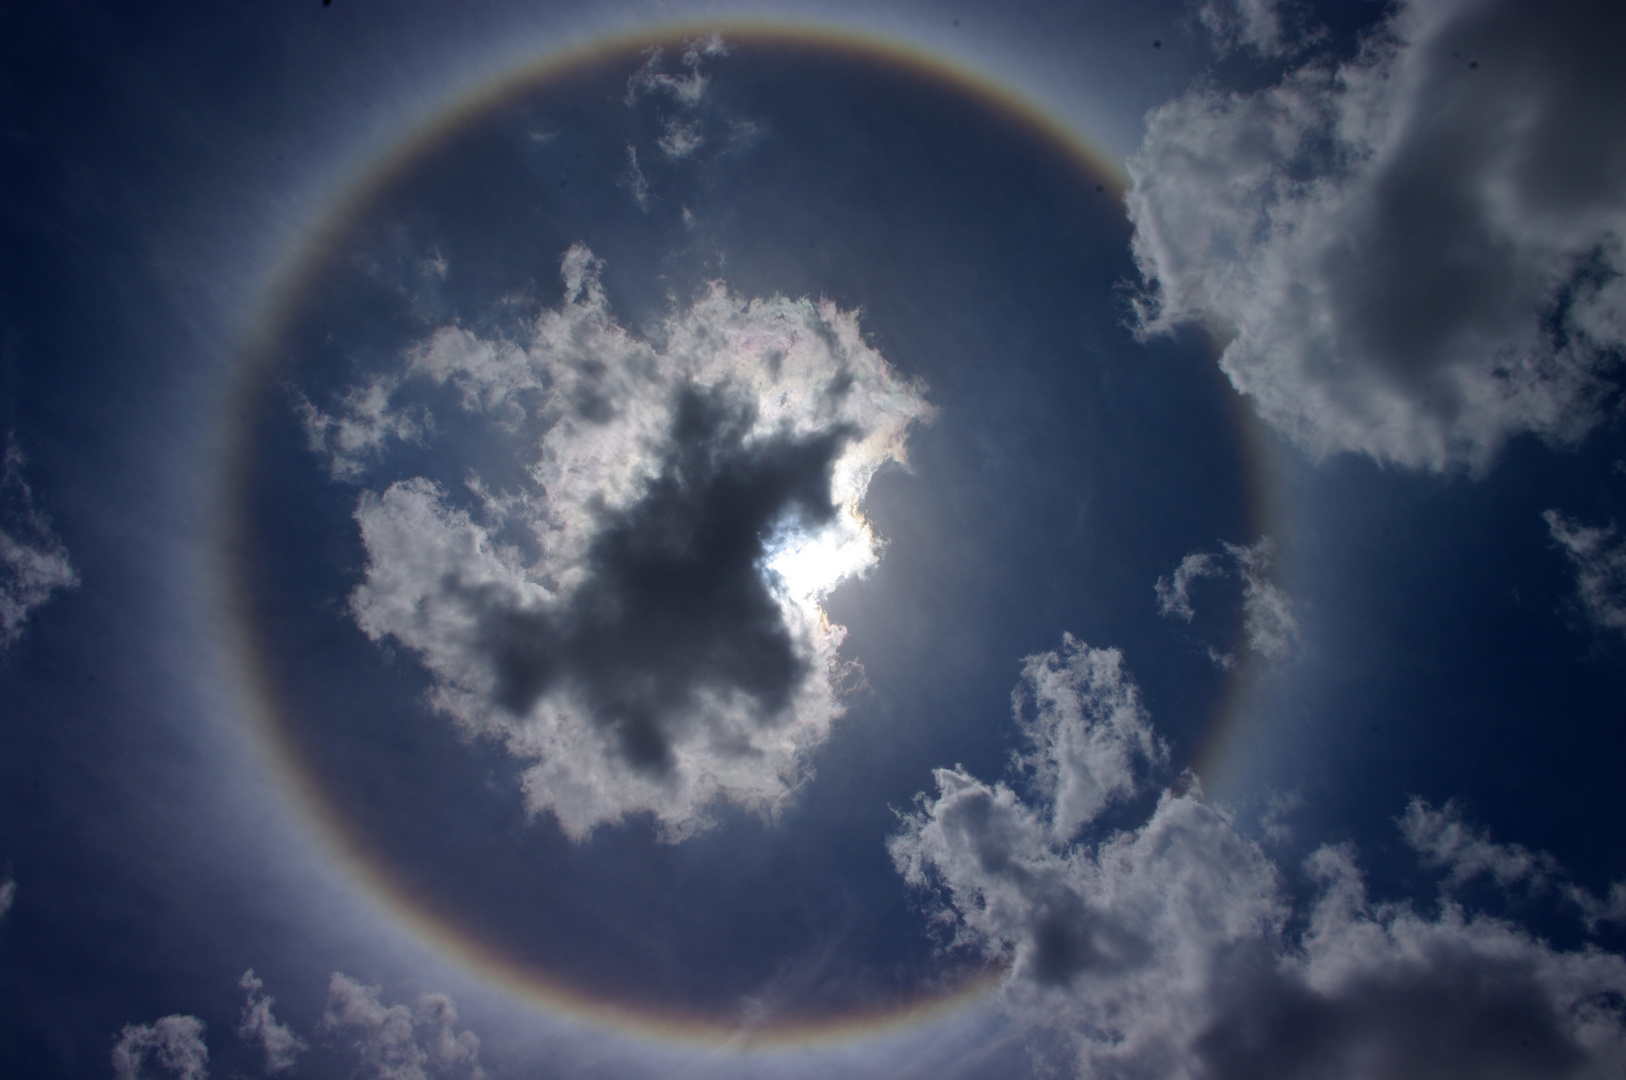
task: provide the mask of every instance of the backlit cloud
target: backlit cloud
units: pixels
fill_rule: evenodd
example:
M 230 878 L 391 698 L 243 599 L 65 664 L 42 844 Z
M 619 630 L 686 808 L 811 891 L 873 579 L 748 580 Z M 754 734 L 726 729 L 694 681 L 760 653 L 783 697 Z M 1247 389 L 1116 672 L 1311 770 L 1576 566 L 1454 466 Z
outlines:
M 1303 866 L 1315 897 L 1301 909 L 1290 899 L 1284 871 L 1189 779 L 1164 793 L 1139 826 L 1109 831 L 1078 820 L 1058 800 L 1062 782 L 1037 784 L 1027 796 L 1005 783 L 989 784 L 960 769 L 941 769 L 935 793 L 923 794 L 889 846 L 901 874 L 926 894 L 933 915 L 953 929 L 956 946 L 1008 964 L 1001 1000 L 1015 1017 L 1059 1040 L 1071 1074 L 1090 1078 L 1182 1080 L 1257 1077 L 1293 1078 L 1612 1077 L 1626 1067 L 1626 958 L 1594 949 L 1558 951 L 1516 925 L 1442 901 L 1436 913 L 1369 899 L 1353 848 L 1323 846 Z M 1530 869 L 1505 863 L 1507 853 L 1451 816 L 1414 803 L 1404 835 L 1416 838 L 1429 860 L 1460 876 L 1477 853 L 1494 855 L 1482 868 L 1517 876 Z M 1142 735 L 1126 740 L 1103 712 L 1081 707 L 1079 723 L 1055 728 L 1070 740 L 1139 747 Z M 1075 758 L 1056 749 L 1039 751 L 1066 769 Z M 1069 641 L 1065 650 L 1075 658 L 1103 655 Z M 1117 664 L 1114 695 L 1129 684 Z M 1095 763 L 1082 764 L 1091 784 L 1098 783 Z
M 907 429 L 930 413 L 919 386 L 899 377 L 864 339 L 855 316 L 828 303 L 785 298 L 743 301 L 719 283 L 644 339 L 622 328 L 609 312 L 594 256 L 579 245 L 564 257 L 565 304 L 538 317 L 519 340 L 488 340 L 453 325 L 434 333 L 373 383 L 388 400 L 380 416 L 434 414 L 445 429 L 458 414 L 475 425 L 444 445 L 468 468 L 461 492 L 418 476 L 369 480 L 355 512 L 369 565 L 350 602 L 358 625 L 374 640 L 392 639 L 412 650 L 437 680 L 431 700 L 469 735 L 494 739 L 527 764 L 523 785 L 531 810 L 551 812 L 573 838 L 632 813 L 651 813 L 673 840 L 704 826 L 718 802 L 770 813 L 805 779 L 807 756 L 842 710 L 837 688 L 848 666 L 837 653 L 845 631 L 827 620 L 819 603 L 829 590 L 873 566 L 879 547 L 859 509 L 875 470 L 903 459 Z M 329 445 L 335 474 L 371 469 L 377 455 Z M 374 391 L 363 386 L 338 397 L 336 425 L 354 402 L 373 409 Z
M 1315 454 L 1355 450 L 1382 461 L 1437 470 L 1485 467 L 1506 439 L 1528 431 L 1556 443 L 1574 443 L 1596 424 L 1616 390 L 1626 324 L 1626 114 L 1618 107 L 1626 82 L 1613 42 L 1626 38 L 1626 8 L 1572 3 L 1534 7 L 1511 0 L 1425 0 L 1400 6 L 1347 62 L 1314 61 L 1256 92 L 1230 92 L 1202 86 L 1150 113 L 1142 147 L 1128 162 L 1135 256 L 1148 287 L 1136 307 L 1141 330 L 1153 334 L 1190 321 L 1209 325 L 1225 342 L 1221 366 L 1263 417 Z
M 49 517 L 34 505 L 32 492 L 22 472 L 27 462 L 14 436 L 7 434 L 3 471 L 0 475 L 0 653 L 21 637 L 30 614 L 59 590 L 77 588 L 80 579 L 60 538 L 53 531 Z

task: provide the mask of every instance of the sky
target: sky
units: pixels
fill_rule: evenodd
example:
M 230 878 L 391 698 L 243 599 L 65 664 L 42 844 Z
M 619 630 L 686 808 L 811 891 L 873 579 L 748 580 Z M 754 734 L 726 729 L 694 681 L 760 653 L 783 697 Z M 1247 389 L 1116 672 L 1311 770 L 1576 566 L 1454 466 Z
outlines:
M 12 1077 L 223 1078 L 1069 1077 L 1138 1080 L 1619 1077 L 1626 1068 L 1626 816 L 1618 791 L 1626 707 L 1626 80 L 1615 57 L 1626 14 L 1585 2 L 1016 4 L 402 3 L 308 2 L 241 10 L 219 5 L 10 5 L 0 11 L 0 436 L 0 1072 Z

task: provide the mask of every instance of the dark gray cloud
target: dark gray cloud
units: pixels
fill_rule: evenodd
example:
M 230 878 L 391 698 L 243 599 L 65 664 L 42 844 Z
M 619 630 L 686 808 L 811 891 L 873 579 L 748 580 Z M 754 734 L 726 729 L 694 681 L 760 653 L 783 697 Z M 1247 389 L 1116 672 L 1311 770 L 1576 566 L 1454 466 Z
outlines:
M 523 782 L 530 809 L 550 813 L 575 838 L 630 813 L 649 812 L 675 840 L 709 824 L 708 807 L 722 800 L 768 814 L 806 778 L 806 756 L 842 709 L 836 688 L 849 664 L 837 654 L 845 631 L 827 620 L 819 603 L 831 588 L 873 566 L 879 549 L 858 507 L 877 468 L 903 459 L 906 430 L 930 413 L 920 387 L 900 378 L 863 338 L 855 317 L 826 302 L 736 299 L 721 284 L 641 338 L 611 317 L 592 253 L 577 246 L 563 260 L 566 303 L 538 318 L 519 340 L 485 340 L 460 327 L 444 327 L 366 383 L 338 394 L 333 415 L 302 405 L 308 432 L 335 476 L 364 486 L 356 514 L 369 565 L 350 603 L 359 626 L 375 640 L 393 639 L 414 651 L 437 681 L 430 700 L 469 734 L 494 739 L 527 764 Z M 379 482 L 393 448 L 410 438 L 468 463 L 461 497 L 423 476 Z M 448 389 L 462 418 L 479 421 L 484 452 L 470 456 L 468 437 L 443 439 Z M 498 491 L 481 478 L 495 460 L 510 480 Z M 340 440 L 350 424 L 369 437 Z
M 1301 909 L 1289 899 L 1283 871 L 1188 779 L 1164 793 L 1141 825 L 1120 830 L 1089 829 L 1093 818 L 1074 823 L 1044 784 L 1027 799 L 1005 784 L 987 784 L 961 769 L 943 769 L 889 845 L 900 873 L 925 892 L 933 914 L 953 929 L 955 944 L 1009 964 L 1001 1000 L 1018 1020 L 1055 1033 L 1069 1047 L 1076 1076 L 1130 1080 L 1217 1080 L 1247 1077 L 1324 1080 L 1463 1077 L 1606 1078 L 1626 1069 L 1626 958 L 1594 949 L 1562 952 L 1514 924 L 1442 900 L 1437 913 L 1369 900 L 1352 847 L 1322 846 L 1304 865 L 1316 895 Z M 1464 826 L 1456 811 L 1414 803 L 1401 824 L 1429 864 L 1448 871 L 1448 887 L 1478 873 L 1529 883 L 1552 862 Z M 1138 724 L 1132 738 L 1116 732 L 1098 702 L 1123 698 L 1131 684 L 1115 653 L 1068 642 L 1061 653 L 1045 655 L 1039 668 L 1093 673 L 1071 682 L 1070 720 L 1054 729 L 1071 740 L 1141 745 Z M 1127 766 L 1109 770 L 1130 794 L 1139 788 Z
M 33 494 L 23 474 L 26 460 L 13 434 L 6 435 L 3 473 L 0 477 L 0 653 L 20 637 L 32 612 L 51 598 L 58 590 L 77 588 L 80 579 L 60 538 L 54 533 L 49 517 L 34 505 Z
M 583 700 L 592 719 L 612 731 L 624 757 L 636 767 L 664 774 L 674 768 L 673 741 L 686 723 L 706 723 L 705 701 L 742 697 L 765 723 L 777 723 L 803 682 L 814 674 L 814 662 L 788 628 L 764 566 L 772 539 L 787 530 L 815 531 L 829 525 L 839 510 L 831 500 L 831 468 L 851 432 L 840 426 L 803 439 L 785 435 L 747 442 L 756 421 L 754 402 L 736 399 L 726 386 L 706 391 L 684 386 L 676 391 L 668 444 L 657 454 L 660 463 L 638 503 L 606 517 L 586 556 L 587 578 L 560 610 L 495 610 L 483 619 L 501 704 L 522 717 L 562 681 Z
M 1433 469 L 1484 468 L 1507 438 L 1526 431 L 1560 443 L 1576 441 L 1596 424 L 1614 393 L 1626 330 L 1626 113 L 1618 107 L 1626 82 L 1613 43 L 1626 37 L 1626 9 L 1574 2 L 1534 7 L 1509 0 L 1422 0 L 1398 7 L 1347 63 L 1313 61 L 1259 92 L 1239 93 L 1200 88 L 1151 112 L 1144 144 L 1129 162 L 1135 255 L 1149 289 L 1137 308 L 1143 330 L 1156 333 L 1183 322 L 1205 322 L 1226 341 L 1221 366 L 1265 418 L 1313 452 L 1358 451 L 1384 461 Z

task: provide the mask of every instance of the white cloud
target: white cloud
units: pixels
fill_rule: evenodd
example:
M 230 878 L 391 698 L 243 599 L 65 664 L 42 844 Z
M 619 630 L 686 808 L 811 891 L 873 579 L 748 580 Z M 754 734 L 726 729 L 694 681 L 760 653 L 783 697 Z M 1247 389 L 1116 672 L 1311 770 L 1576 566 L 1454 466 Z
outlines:
M 276 1020 L 272 1014 L 273 998 L 263 993 L 263 983 L 250 968 L 240 979 L 239 985 L 248 995 L 236 1033 L 243 1040 L 261 1045 L 265 1058 L 265 1070 L 268 1074 L 284 1070 L 293 1066 L 299 1054 L 308 1049 L 307 1044 L 285 1024 Z
M 205 1024 L 196 1017 L 178 1014 L 163 1017 L 150 1025 L 125 1025 L 112 1052 L 112 1064 L 117 1080 L 140 1080 L 146 1074 L 143 1067 L 150 1055 L 155 1056 L 159 1065 L 180 1080 L 207 1080 L 208 1051 L 203 1040 Z
M 49 517 L 34 505 L 31 490 L 22 473 L 27 462 L 14 436 L 8 433 L 4 455 L 4 472 L 0 479 L 0 653 L 21 637 L 30 614 L 59 590 L 76 588 L 81 581 L 60 538 L 53 532 Z
M 1617 539 L 1615 527 L 1583 526 L 1554 509 L 1543 513 L 1554 541 L 1563 547 L 1576 571 L 1578 593 L 1584 610 L 1592 622 L 1599 627 L 1626 632 L 1626 539 Z
M 0 920 L 4 919 L 14 903 L 17 891 L 17 882 L 8 869 L 4 879 L 0 881 Z
M 381 417 L 423 409 L 425 433 L 434 427 L 427 402 L 451 396 L 460 412 L 484 421 L 487 444 L 472 451 L 467 433 L 446 448 L 470 464 L 465 493 L 454 493 L 420 476 L 370 484 L 356 511 L 369 566 L 350 602 L 359 626 L 376 641 L 392 638 L 414 651 L 437 680 L 432 700 L 469 734 L 495 739 L 529 765 L 523 782 L 531 811 L 552 813 L 573 838 L 632 813 L 652 813 L 670 840 L 704 827 L 718 801 L 769 814 L 805 779 L 807 756 L 842 710 L 835 687 L 846 665 L 837 653 L 845 631 L 828 621 L 819 603 L 830 589 L 874 565 L 879 548 L 859 508 L 873 474 L 887 462 L 903 462 L 907 428 L 931 414 L 919 386 L 899 377 L 864 340 L 855 315 L 822 301 L 736 298 L 719 283 L 644 339 L 627 332 L 610 314 L 593 254 L 577 245 L 564 258 L 565 303 L 537 318 L 520 341 L 487 341 L 457 326 L 439 330 L 373 383 L 386 395 Z M 474 470 L 504 465 L 508 486 L 496 491 Z M 364 386 L 338 403 L 374 401 Z
M 328 1003 L 321 1022 L 322 1030 L 349 1035 L 360 1058 L 361 1074 L 376 1080 L 429 1080 L 430 1076 L 471 1080 L 483 1080 L 485 1074 L 478 1062 L 479 1040 L 472 1032 L 457 1029 L 458 1015 L 450 998 L 439 994 L 421 994 L 413 1009 L 401 1004 L 386 1006 L 380 1000 L 381 988 L 366 986 L 336 971 L 330 978 Z
M 1626 82 L 1613 43 L 1626 37 L 1626 8 L 1569 4 L 1532 8 L 1515 0 L 1431 0 L 1403 5 L 1372 34 L 1357 57 L 1345 63 L 1311 62 L 1264 89 L 1242 94 L 1202 86 L 1148 114 L 1145 142 L 1129 162 L 1135 257 L 1148 286 L 1137 308 L 1142 331 L 1153 334 L 1190 321 L 1208 324 L 1226 341 L 1220 365 L 1263 417 L 1315 454 L 1354 450 L 1385 462 L 1434 469 L 1484 469 L 1507 438 L 1529 431 L 1555 443 L 1573 443 L 1594 426 L 1613 392 L 1626 332 L 1626 114 L 1616 106 Z
M 1154 587 L 1160 614 L 1190 623 L 1195 616 L 1191 592 L 1198 581 L 1214 578 L 1235 578 L 1241 582 L 1245 640 L 1248 648 L 1269 661 L 1285 660 L 1298 642 L 1299 630 L 1293 602 L 1286 592 L 1267 576 L 1275 547 L 1269 537 L 1263 537 L 1250 547 L 1222 542 L 1220 553 L 1199 552 L 1186 555 L 1170 577 L 1160 577 Z M 1219 667 L 1230 668 L 1236 663 L 1232 655 L 1209 646 L 1209 656 Z
M 1351 848 L 1323 846 L 1305 864 L 1318 893 L 1303 910 L 1295 908 L 1274 862 L 1191 782 L 1182 794 L 1167 790 L 1139 827 L 1073 840 L 1049 826 L 1059 808 L 1045 786 L 1027 800 L 1002 783 L 989 785 L 960 769 L 942 769 L 933 795 L 922 795 L 889 847 L 902 875 L 927 893 L 933 914 L 953 929 L 957 946 L 1007 964 L 1001 1001 L 1017 1018 L 1062 1040 L 1074 1075 L 1102 1080 L 1216 1080 L 1245 1077 L 1412 1080 L 1458 1077 L 1614 1078 L 1626 1067 L 1626 1032 L 1620 1006 L 1626 990 L 1626 958 L 1592 949 L 1560 952 L 1515 925 L 1442 901 L 1437 914 L 1369 900 Z M 1458 853 L 1488 840 L 1471 833 L 1466 844 L 1445 843 L 1441 817 L 1423 807 L 1415 814 L 1427 854 Z

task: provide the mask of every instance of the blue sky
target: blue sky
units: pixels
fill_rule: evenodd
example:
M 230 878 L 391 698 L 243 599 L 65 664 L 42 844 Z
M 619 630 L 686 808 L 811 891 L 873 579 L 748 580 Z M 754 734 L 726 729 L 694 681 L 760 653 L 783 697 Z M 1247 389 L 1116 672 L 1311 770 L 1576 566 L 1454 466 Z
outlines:
M 5 12 L 0 541 L 0 1062 L 19 1077 L 903 1075 L 1139 1077 L 1614 1076 L 1626 1059 L 1626 861 L 1617 788 L 1626 622 L 1626 453 L 1620 418 L 1626 183 L 1613 14 L 1500 3 L 1027 5 L 992 13 L 949 5 L 397 5 L 385 11 L 337 0 L 261 11 L 87 6 Z

